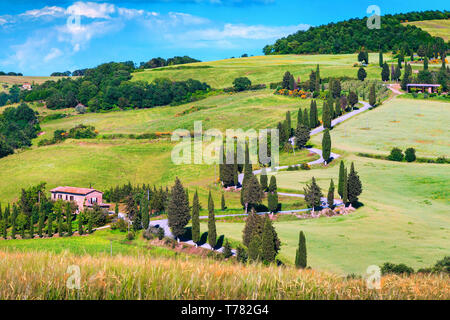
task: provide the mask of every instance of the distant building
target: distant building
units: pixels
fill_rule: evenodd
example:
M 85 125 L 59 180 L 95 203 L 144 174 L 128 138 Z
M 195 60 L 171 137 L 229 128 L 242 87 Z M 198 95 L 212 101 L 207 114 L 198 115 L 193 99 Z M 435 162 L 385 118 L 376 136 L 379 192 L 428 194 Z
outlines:
M 22 89 L 25 90 L 32 90 L 32 85 L 29 83 L 25 83 L 22 85 Z
M 51 199 L 55 201 L 60 200 L 67 201 L 71 201 L 75 202 L 78 206 L 78 212 L 83 211 L 85 207 L 92 208 L 94 204 L 97 204 L 99 207 L 109 209 L 111 205 L 103 203 L 103 193 L 97 190 L 89 188 L 63 187 L 58 187 L 51 190 Z
M 414 88 L 422 90 L 422 92 L 428 91 L 429 93 L 436 92 L 441 85 L 439 84 L 407 84 L 407 92 L 410 92 L 412 88 Z

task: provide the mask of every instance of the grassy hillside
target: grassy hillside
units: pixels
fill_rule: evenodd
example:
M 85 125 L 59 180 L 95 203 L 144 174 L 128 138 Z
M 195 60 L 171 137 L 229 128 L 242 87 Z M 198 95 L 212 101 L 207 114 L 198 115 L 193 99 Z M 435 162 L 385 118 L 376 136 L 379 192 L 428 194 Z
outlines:
M 408 25 L 413 25 L 427 32 L 433 36 L 438 37 L 444 38 L 444 42 L 449 40 L 450 32 L 450 20 L 446 19 L 448 20 L 434 20 L 420 21 L 403 23 L 403 24 Z
M 342 123 L 336 128 L 332 130 L 332 137 L 333 145 L 350 152 L 359 152 L 378 153 L 387 155 L 393 147 L 398 147 L 404 150 L 409 147 L 415 147 L 417 155 L 427 157 L 450 156 L 450 134 L 447 125 L 450 121 L 450 103 L 435 101 L 400 99 L 393 99 L 380 107 L 358 116 L 357 120 L 353 120 Z M 321 142 L 319 135 L 312 140 L 318 144 Z
M 271 82 L 277 82 L 281 81 L 283 76 L 286 71 L 290 71 L 294 76 L 297 81 L 298 76 L 303 81 L 307 80 L 311 71 L 316 69 L 318 63 L 320 66 L 321 77 L 339 77 L 346 76 L 356 78 L 358 68 L 352 67 L 357 60 L 357 54 L 341 54 L 339 55 L 284 55 L 262 56 L 221 60 L 217 61 L 188 64 L 181 67 L 178 66 L 147 70 L 140 72 L 134 74 L 133 79 L 138 80 L 150 81 L 160 77 L 166 77 L 174 81 L 185 80 L 192 78 L 197 80 L 204 81 L 216 88 L 222 88 L 232 86 L 233 80 L 238 77 L 245 76 L 249 78 L 253 83 L 264 83 L 268 85 Z M 370 66 L 366 68 L 369 79 L 380 79 L 381 70 L 378 65 L 378 53 L 370 53 L 369 58 Z M 209 66 L 209 68 L 204 68 L 204 66 Z
M 63 77 L 51 77 L 31 76 L 0 76 L 0 84 L 3 83 L 12 85 L 16 84 L 20 85 L 25 83 L 27 82 L 33 84 L 41 84 L 45 82 L 45 81 L 52 80 L 56 81 Z
M 204 258 L 186 257 L 171 258 L 143 255 L 138 259 L 128 256 L 75 256 L 69 253 L 53 254 L 42 252 L 10 252 L 0 251 L 0 299 L 5 300 L 16 299 L 51 300 L 130 299 L 134 300 L 161 299 L 179 300 L 188 299 L 194 300 L 231 299 L 237 300 L 254 299 L 288 299 L 293 300 L 334 299 L 449 299 L 448 277 L 417 275 L 410 277 L 388 276 L 382 277 L 382 290 L 369 290 L 364 279 L 346 279 L 332 274 L 291 268 L 280 268 L 273 266 L 251 265 L 247 266 Z M 81 273 L 80 290 L 68 290 L 66 284 L 68 279 L 67 266 L 76 265 L 80 267 Z

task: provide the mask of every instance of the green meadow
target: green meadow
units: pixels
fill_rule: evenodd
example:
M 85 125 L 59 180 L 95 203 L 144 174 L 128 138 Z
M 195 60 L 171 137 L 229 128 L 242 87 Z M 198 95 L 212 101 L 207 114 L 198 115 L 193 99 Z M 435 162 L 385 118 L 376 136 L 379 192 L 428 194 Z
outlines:
M 197 63 L 180 66 L 167 67 L 156 69 L 151 69 L 141 72 L 135 73 L 133 79 L 138 80 L 151 81 L 160 77 L 164 77 L 174 80 L 186 80 L 191 78 L 206 82 L 215 88 L 222 88 L 232 86 L 233 80 L 238 77 L 245 76 L 249 78 L 254 84 L 261 83 L 267 84 L 281 81 L 284 73 L 289 70 L 297 80 L 298 76 L 303 81 L 307 80 L 311 71 L 316 69 L 317 64 L 319 64 L 321 77 L 341 77 L 346 76 L 356 78 L 358 68 L 352 65 L 357 62 L 357 54 L 340 54 L 338 55 L 281 55 L 259 56 L 221 60 L 217 61 Z M 381 70 L 378 65 L 378 53 L 370 53 L 369 58 L 370 65 L 366 69 L 369 78 L 374 79 L 380 79 L 380 74 Z
M 450 30 L 450 20 L 438 19 L 440 20 L 430 20 L 422 21 L 408 22 L 403 24 L 413 25 L 429 33 L 433 36 L 438 37 L 444 38 L 444 42 L 449 40 Z
M 389 101 L 381 106 L 359 115 L 354 119 L 345 122 L 333 129 L 331 134 L 333 145 L 350 152 L 362 152 L 383 154 L 387 155 L 393 147 L 398 147 L 404 150 L 409 147 L 415 148 L 418 156 L 427 157 L 450 156 L 450 132 L 447 127 L 450 122 L 450 103 L 435 101 L 407 99 L 397 99 Z M 321 144 L 321 135 L 316 135 L 312 141 L 317 144 Z

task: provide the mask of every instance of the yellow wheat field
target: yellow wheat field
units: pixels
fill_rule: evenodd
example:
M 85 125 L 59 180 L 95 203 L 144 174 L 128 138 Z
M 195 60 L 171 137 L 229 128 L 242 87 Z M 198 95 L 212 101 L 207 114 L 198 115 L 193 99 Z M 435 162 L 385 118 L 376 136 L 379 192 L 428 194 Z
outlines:
M 35 300 L 50 299 L 199 299 L 364 299 L 450 299 L 449 275 L 414 275 L 409 277 L 389 276 L 382 277 L 382 288 L 378 290 L 368 289 L 364 279 L 345 279 L 337 275 L 309 270 L 299 270 L 289 267 L 283 267 L 256 265 L 245 265 L 208 259 L 190 256 L 177 258 L 116 256 L 78 256 L 67 253 L 57 254 L 41 252 L 14 252 L 0 251 L 0 299 L 31 299 Z M 79 289 L 68 289 L 67 284 L 76 283 L 72 281 L 74 273 L 67 267 L 77 265 L 81 273 Z

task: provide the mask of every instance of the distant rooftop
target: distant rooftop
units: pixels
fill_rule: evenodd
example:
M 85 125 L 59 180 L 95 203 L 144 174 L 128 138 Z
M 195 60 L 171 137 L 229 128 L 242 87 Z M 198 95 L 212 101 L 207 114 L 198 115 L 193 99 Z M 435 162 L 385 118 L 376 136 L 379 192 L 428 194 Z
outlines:
M 415 87 L 419 86 L 423 87 L 421 86 L 432 87 L 438 87 L 441 85 L 439 84 L 407 84 L 407 87 L 411 86 L 415 86 Z
M 86 195 L 95 191 L 99 192 L 98 190 L 89 188 L 85 188 L 69 187 L 58 187 L 56 188 L 51 190 L 50 192 L 55 193 L 59 193 L 57 192 L 63 193 L 67 193 L 81 195 Z

